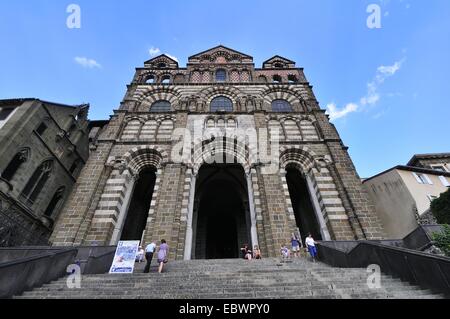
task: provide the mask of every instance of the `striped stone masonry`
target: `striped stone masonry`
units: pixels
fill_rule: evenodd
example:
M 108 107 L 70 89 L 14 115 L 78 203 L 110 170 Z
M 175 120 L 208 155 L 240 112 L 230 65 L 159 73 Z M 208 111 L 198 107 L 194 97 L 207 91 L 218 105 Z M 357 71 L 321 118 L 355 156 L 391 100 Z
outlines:
M 101 244 L 113 244 L 119 240 L 136 181 L 134 177 L 148 169 L 156 171 L 156 181 L 143 236 L 144 243 L 166 239 L 170 247 L 170 259 L 189 258 L 196 229 L 189 224 L 192 211 L 196 211 L 201 200 L 196 198 L 196 178 L 203 166 L 225 156 L 229 162 L 241 165 L 247 176 L 251 225 L 245 225 L 250 230 L 249 238 L 258 243 L 264 256 L 278 257 L 281 245 L 288 245 L 291 233 L 300 228 L 293 207 L 286 176 L 286 170 L 296 169 L 306 179 L 310 197 L 324 238 L 333 240 L 376 239 L 383 238 L 383 229 L 347 151 L 336 130 L 319 104 L 301 68 L 295 68 L 295 62 L 279 57 L 267 61 L 261 69 L 254 68 L 252 57 L 224 47 L 220 46 L 189 58 L 187 68 L 179 68 L 178 63 L 164 56 L 154 58 L 138 68 L 121 105 L 95 141 L 90 156 L 56 224 L 51 240 L 57 246 Z M 250 145 L 235 133 L 249 129 L 257 132 L 258 142 L 263 141 L 268 128 L 270 145 L 258 144 Z M 193 139 L 179 143 L 183 136 L 171 136 L 177 128 L 186 128 Z M 219 96 L 225 104 L 227 112 L 217 111 L 210 103 Z M 276 172 L 267 170 L 270 166 L 264 155 L 272 155 L 279 148 L 280 152 L 272 159 L 276 164 Z M 281 99 L 290 106 L 290 112 L 281 112 L 274 103 Z M 223 69 L 226 75 L 225 82 L 217 83 L 217 69 Z M 201 137 L 194 136 L 198 125 L 201 133 L 212 133 Z M 172 157 L 173 150 L 183 154 L 182 160 Z M 276 130 L 279 134 L 279 144 L 273 144 Z M 153 110 L 154 102 L 164 102 Z

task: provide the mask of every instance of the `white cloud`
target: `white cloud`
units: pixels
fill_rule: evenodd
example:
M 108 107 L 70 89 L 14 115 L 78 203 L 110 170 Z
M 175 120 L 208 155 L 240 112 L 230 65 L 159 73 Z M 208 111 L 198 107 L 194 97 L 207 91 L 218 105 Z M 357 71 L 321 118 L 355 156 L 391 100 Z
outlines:
M 340 109 L 333 103 L 327 104 L 328 113 L 330 116 L 330 120 L 338 119 L 344 117 L 353 112 L 355 112 L 361 109 L 360 105 L 361 106 L 374 106 L 380 101 L 381 97 L 380 93 L 378 92 L 379 86 L 383 84 L 386 79 L 396 74 L 400 70 L 405 59 L 396 62 L 392 65 L 386 66 L 379 66 L 377 69 L 376 74 L 373 80 L 367 84 L 367 91 L 366 95 L 361 98 L 359 102 L 359 105 L 354 103 L 350 103 L 341 109 Z
M 327 105 L 328 113 L 330 115 L 330 119 L 331 121 L 344 117 L 350 113 L 354 112 L 358 110 L 358 105 L 354 103 L 350 103 L 345 106 L 344 108 L 340 109 L 338 109 L 335 103 L 331 103 Z
M 149 50 L 149 53 L 151 57 L 155 57 L 162 54 L 162 51 L 158 48 L 156 48 L 152 46 Z M 167 53 L 163 53 L 166 55 L 171 58 L 177 62 L 179 62 L 178 58 Z
M 94 68 L 101 68 L 102 66 L 95 60 L 84 57 L 75 57 L 75 62 L 85 68 L 93 69 Z
M 153 57 L 161 54 L 161 50 L 158 48 L 151 47 L 149 50 L 149 53 L 151 57 Z
M 167 56 L 171 58 L 177 62 L 179 62 L 179 59 L 178 61 L 177 57 L 171 55 L 166 53 Z
M 388 66 L 382 66 L 378 67 L 377 72 L 378 72 L 377 76 L 380 75 L 380 77 L 384 76 L 384 79 L 389 76 L 395 75 L 394 74 L 398 71 L 399 71 L 405 59 L 402 59 L 402 60 L 395 62 L 394 65 Z

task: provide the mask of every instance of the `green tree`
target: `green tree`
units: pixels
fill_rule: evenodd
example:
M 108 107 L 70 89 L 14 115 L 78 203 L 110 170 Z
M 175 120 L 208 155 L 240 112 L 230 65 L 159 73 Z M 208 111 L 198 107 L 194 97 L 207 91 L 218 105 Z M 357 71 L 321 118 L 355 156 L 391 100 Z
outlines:
M 439 224 L 445 224 L 449 225 L 450 223 L 450 188 L 448 191 L 444 193 L 438 198 L 432 201 L 430 209 L 437 220 Z
M 433 241 L 435 241 L 435 245 L 441 249 L 445 255 L 450 257 L 450 226 L 448 225 L 444 225 L 444 228 L 442 232 L 438 232 L 433 234 Z

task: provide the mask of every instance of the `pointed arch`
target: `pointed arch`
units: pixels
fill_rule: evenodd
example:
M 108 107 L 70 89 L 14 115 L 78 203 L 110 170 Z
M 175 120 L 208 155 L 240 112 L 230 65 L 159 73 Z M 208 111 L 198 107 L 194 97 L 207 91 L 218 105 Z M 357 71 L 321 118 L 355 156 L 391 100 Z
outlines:
M 35 171 L 23 190 L 21 196 L 26 199 L 27 203 L 31 205 L 33 204 L 41 192 L 50 177 L 52 172 L 54 168 L 54 164 L 53 160 L 47 160 L 40 165 Z
M 12 181 L 16 174 L 22 166 L 25 163 L 30 159 L 31 155 L 31 149 L 27 147 L 19 150 L 10 162 L 3 172 L 2 171 L 1 177 L 7 181 L 10 182 Z

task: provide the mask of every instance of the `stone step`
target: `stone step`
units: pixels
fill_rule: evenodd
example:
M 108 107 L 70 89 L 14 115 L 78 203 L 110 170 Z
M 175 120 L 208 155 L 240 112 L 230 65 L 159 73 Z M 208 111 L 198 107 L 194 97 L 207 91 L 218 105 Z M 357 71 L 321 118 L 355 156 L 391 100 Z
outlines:
M 82 275 L 81 289 L 68 289 L 65 277 L 15 298 L 24 299 L 160 299 L 250 299 L 256 298 L 267 299 L 333 299 L 351 298 L 366 299 L 395 298 L 414 299 L 443 298 L 431 292 L 408 284 L 390 276 L 383 275 L 381 279 L 382 289 L 369 289 L 366 282 L 368 277 L 365 269 L 351 269 L 333 268 L 320 263 L 312 263 L 303 259 L 296 259 L 289 263 L 280 263 L 278 258 L 250 262 L 241 260 L 176 261 L 168 264 L 163 274 L 155 273 L 156 269 L 153 265 L 150 274 L 142 274 L 144 264 L 137 264 L 134 275 Z

